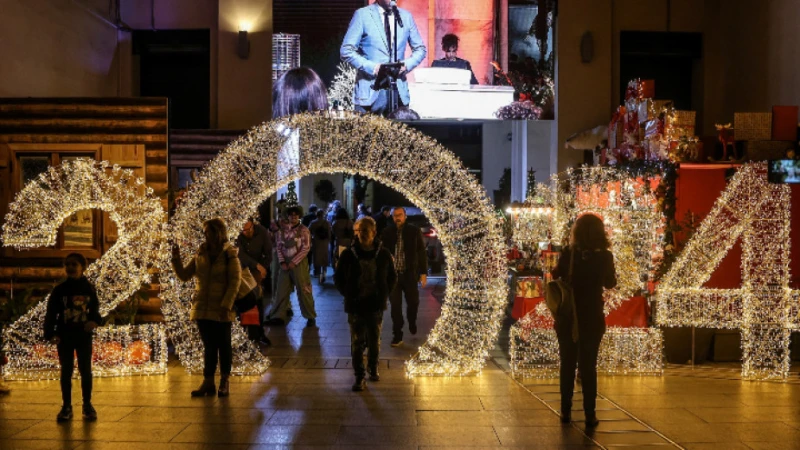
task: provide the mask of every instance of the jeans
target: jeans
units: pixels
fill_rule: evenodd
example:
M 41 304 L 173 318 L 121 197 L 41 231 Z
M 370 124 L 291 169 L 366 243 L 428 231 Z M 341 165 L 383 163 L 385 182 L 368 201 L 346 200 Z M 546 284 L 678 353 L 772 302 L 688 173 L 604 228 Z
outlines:
M 197 321 L 201 339 L 204 346 L 204 361 L 203 374 L 205 378 L 213 378 L 215 374 L 218 362 L 219 363 L 221 375 L 225 376 L 230 375 L 232 366 L 231 322 L 222 322 L 202 319 Z
M 91 403 L 92 383 L 92 374 L 91 370 L 92 354 L 92 333 L 78 332 L 66 333 L 62 336 L 57 348 L 61 370 L 60 380 L 63 404 L 66 405 L 71 405 L 72 399 L 72 377 L 74 369 L 74 354 L 77 354 L 78 366 L 81 379 L 81 383 L 83 403 Z
M 398 339 L 402 339 L 404 322 L 402 307 L 404 293 L 407 306 L 407 317 L 409 324 L 416 324 L 417 316 L 419 305 L 419 291 L 418 289 L 419 275 L 414 273 L 406 272 L 397 274 L 397 282 L 390 296 L 393 336 Z
M 348 314 L 348 322 L 350 326 L 351 340 L 351 350 L 352 364 L 356 378 L 364 378 L 365 374 L 364 359 L 363 354 L 366 347 L 368 350 L 368 366 L 371 372 L 377 369 L 380 349 L 380 340 L 383 316 L 381 312 L 369 314 Z
M 576 373 L 576 364 L 580 371 L 583 396 L 583 405 L 586 415 L 594 414 L 596 410 L 597 384 L 597 363 L 599 348 L 604 331 L 590 333 L 580 330 L 580 337 L 577 343 L 572 340 L 571 326 L 564 326 L 560 324 L 555 327 L 559 344 L 561 409 L 565 412 L 571 409 Z

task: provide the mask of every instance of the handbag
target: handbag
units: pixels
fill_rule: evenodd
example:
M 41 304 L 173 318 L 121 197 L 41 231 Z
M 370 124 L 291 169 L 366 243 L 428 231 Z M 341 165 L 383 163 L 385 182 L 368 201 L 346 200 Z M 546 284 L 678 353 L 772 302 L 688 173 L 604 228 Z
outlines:
M 545 294 L 545 302 L 555 321 L 561 315 L 572 313 L 572 338 L 575 343 L 578 339 L 577 312 L 575 307 L 574 294 L 571 284 L 573 273 L 574 261 L 575 253 L 573 248 L 570 248 L 570 265 L 568 275 L 566 279 L 562 277 L 557 280 L 553 280 L 547 283 Z

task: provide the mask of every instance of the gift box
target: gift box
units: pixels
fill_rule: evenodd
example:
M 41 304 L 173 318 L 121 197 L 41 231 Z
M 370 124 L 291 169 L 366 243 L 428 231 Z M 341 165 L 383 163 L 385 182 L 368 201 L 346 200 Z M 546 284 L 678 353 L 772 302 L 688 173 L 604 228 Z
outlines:
M 735 140 L 743 140 L 747 141 L 762 140 L 770 140 L 772 135 L 772 113 L 734 113 L 734 130 Z
M 668 125 L 667 127 L 669 139 L 677 139 L 683 136 L 692 137 L 695 135 L 695 127 L 696 111 L 681 111 L 677 110 L 667 117 Z
M 794 141 L 762 140 L 745 141 L 745 157 L 747 160 L 758 161 L 777 159 L 782 159 L 786 158 L 786 151 L 794 148 Z
M 798 106 L 773 106 L 772 111 L 772 126 L 771 139 L 774 141 L 793 141 L 797 138 L 798 116 Z
M 643 127 L 644 133 L 644 138 L 647 139 L 653 138 L 658 136 L 664 130 L 659 125 L 659 119 L 652 119 L 645 122 Z
M 624 141 L 624 125 L 622 120 L 618 120 L 616 121 L 612 121 L 609 126 L 608 135 L 608 148 L 614 149 L 619 147 Z
M 655 96 L 655 80 L 650 79 L 646 80 L 641 80 L 640 85 L 641 86 L 640 91 L 641 97 L 645 99 L 653 99 Z
M 656 118 L 657 118 L 656 109 L 655 109 L 653 100 L 649 98 L 644 98 L 637 106 L 637 110 L 638 120 L 640 124 Z
M 652 103 L 655 116 L 658 117 L 665 108 L 672 108 L 673 100 L 653 100 Z

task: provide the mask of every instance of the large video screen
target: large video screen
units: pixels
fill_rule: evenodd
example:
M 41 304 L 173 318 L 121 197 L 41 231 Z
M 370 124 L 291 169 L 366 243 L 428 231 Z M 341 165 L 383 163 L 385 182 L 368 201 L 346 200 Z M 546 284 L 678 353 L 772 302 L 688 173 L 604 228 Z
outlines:
M 290 69 L 299 65 L 313 69 L 327 86 L 330 106 L 340 109 L 377 114 L 402 120 L 429 119 L 437 120 L 462 119 L 494 120 L 553 119 L 553 27 L 555 19 L 555 0 L 397 0 L 273 0 L 273 78 L 277 79 Z

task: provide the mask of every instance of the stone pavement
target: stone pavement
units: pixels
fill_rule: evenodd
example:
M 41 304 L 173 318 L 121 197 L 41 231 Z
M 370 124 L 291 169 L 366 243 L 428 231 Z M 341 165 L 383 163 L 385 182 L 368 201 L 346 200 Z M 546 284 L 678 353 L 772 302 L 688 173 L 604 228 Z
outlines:
M 286 326 L 269 330 L 274 345 L 266 351 L 274 365 L 261 377 L 234 377 L 229 398 L 190 398 L 189 392 L 198 385 L 202 377 L 186 374 L 177 361 L 171 361 L 169 373 L 161 376 L 95 379 L 94 402 L 100 419 L 95 423 L 84 422 L 78 413 L 72 423 L 56 424 L 55 417 L 61 403 L 58 381 L 12 382 L 13 394 L 0 398 L 0 449 L 204 449 L 351 448 L 360 446 L 385 449 L 471 448 L 550 448 L 569 449 L 625 446 L 629 448 L 733 448 L 781 449 L 800 448 L 800 385 L 791 383 L 750 383 L 736 380 L 736 371 L 669 369 L 664 377 L 603 377 L 600 381 L 599 417 L 602 421 L 596 433 L 584 434 L 582 422 L 562 427 L 555 412 L 558 399 L 556 380 L 513 380 L 507 373 L 507 335 L 502 336 L 492 358 L 481 375 L 461 378 L 438 377 L 406 378 L 402 362 L 416 351 L 439 315 L 444 279 L 434 279 L 422 293 L 418 335 L 404 334 L 405 346 L 392 349 L 388 311 L 385 317 L 381 359 L 381 382 L 368 383 L 367 391 L 353 394 L 349 354 L 349 333 L 341 299 L 330 282 L 320 288 L 315 281 L 319 328 L 305 328 L 305 321 L 298 316 Z M 74 396 L 79 399 L 79 382 L 74 382 Z

